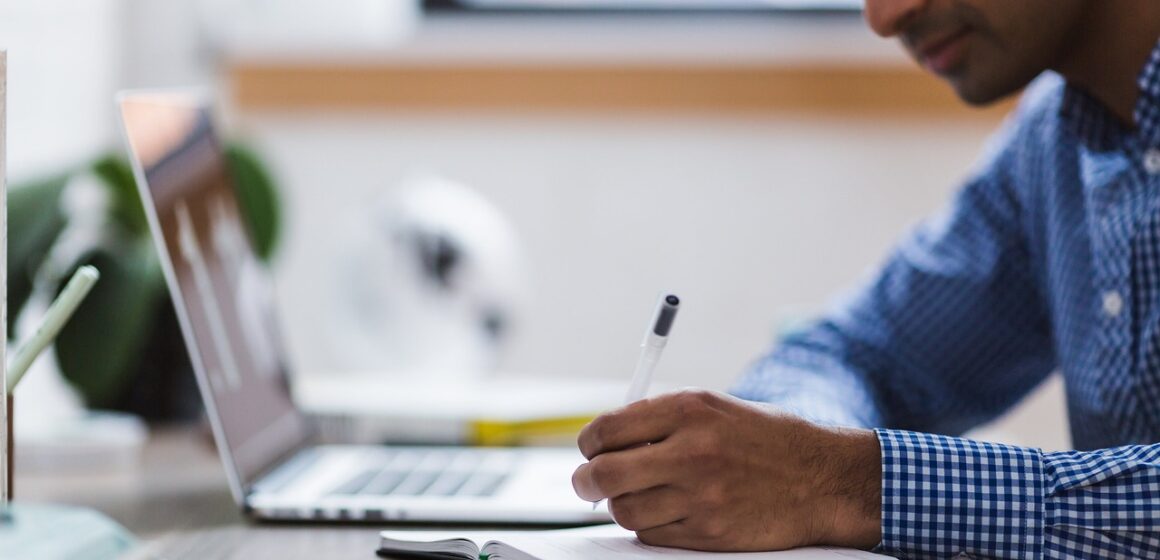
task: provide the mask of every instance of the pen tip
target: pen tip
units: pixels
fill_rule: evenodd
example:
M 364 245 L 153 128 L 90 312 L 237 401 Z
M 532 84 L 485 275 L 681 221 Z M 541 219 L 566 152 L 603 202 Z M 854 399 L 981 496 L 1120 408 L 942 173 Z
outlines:
M 665 302 L 670 305 L 675 306 L 679 305 L 679 298 L 675 295 L 670 294 L 665 297 Z

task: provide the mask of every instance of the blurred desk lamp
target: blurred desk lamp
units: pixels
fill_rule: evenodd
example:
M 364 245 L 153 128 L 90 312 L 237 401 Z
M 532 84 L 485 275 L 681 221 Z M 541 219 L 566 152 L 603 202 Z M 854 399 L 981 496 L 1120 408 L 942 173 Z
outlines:
M 87 266 L 79 268 L 45 314 L 42 324 L 30 339 L 17 350 L 11 363 L 7 361 L 7 196 L 5 157 L 6 52 L 0 49 L 0 550 L 6 556 L 13 553 L 22 558 L 36 559 L 95 558 L 116 558 L 125 554 L 133 544 L 133 538 L 116 523 L 95 511 L 75 507 L 40 504 L 12 504 L 12 457 L 14 447 L 12 437 L 12 391 L 35 359 L 52 341 L 87 295 L 99 277 L 97 269 Z

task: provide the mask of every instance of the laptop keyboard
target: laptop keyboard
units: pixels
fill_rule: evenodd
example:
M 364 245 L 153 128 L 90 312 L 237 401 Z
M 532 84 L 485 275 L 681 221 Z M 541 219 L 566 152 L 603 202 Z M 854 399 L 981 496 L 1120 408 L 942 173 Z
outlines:
M 509 453 L 490 452 L 486 450 L 389 450 L 376 453 L 375 465 L 358 472 L 331 490 L 330 495 L 427 496 L 456 496 L 487 497 L 495 494 L 507 479 L 514 465 L 515 457 Z

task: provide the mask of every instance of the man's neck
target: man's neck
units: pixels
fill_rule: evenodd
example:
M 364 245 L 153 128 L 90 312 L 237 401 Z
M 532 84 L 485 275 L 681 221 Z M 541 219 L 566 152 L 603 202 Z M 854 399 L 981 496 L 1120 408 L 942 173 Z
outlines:
M 1088 16 L 1082 24 L 1070 49 L 1053 67 L 1071 83 L 1083 89 L 1107 106 L 1115 116 L 1125 123 L 1134 126 L 1134 111 L 1139 93 L 1137 77 L 1160 38 L 1160 3 L 1155 0 L 1095 0 L 1091 5 Z

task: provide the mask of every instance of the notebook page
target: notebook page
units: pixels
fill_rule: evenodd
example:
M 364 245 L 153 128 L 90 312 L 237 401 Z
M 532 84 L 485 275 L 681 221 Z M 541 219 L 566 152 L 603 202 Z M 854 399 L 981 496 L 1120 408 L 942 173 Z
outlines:
M 774 552 L 718 553 L 649 546 L 642 543 L 633 536 L 605 536 L 578 537 L 535 535 L 525 533 L 503 538 L 504 543 L 531 556 L 545 560 L 590 560 L 595 557 L 610 560 L 639 560 L 673 558 L 689 560 L 835 560 L 878 559 L 886 557 L 858 550 L 826 548 L 806 548 Z
M 690 560 L 881 560 L 888 557 L 859 550 L 824 547 L 807 548 L 775 552 L 717 553 L 649 546 L 639 542 L 633 533 L 614 524 L 571 529 L 532 531 L 383 531 L 382 535 L 390 538 L 409 540 L 433 540 L 445 538 L 466 537 L 478 542 L 499 541 L 532 557 L 548 560 L 589 560 L 596 558 L 611 560 L 641 560 L 671 558 Z M 526 556 L 512 555 L 513 560 L 522 560 Z M 498 560 L 509 558 L 501 553 Z

